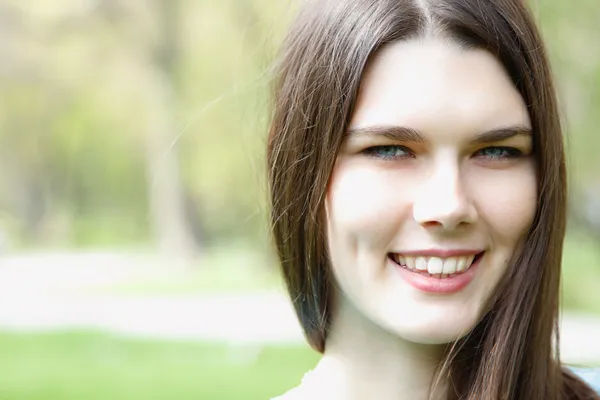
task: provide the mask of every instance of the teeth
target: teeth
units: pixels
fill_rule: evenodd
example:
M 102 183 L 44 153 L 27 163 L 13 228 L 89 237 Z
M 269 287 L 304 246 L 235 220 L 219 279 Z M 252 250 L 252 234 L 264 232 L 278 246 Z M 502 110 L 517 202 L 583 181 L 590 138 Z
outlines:
M 457 272 L 461 272 L 467 269 L 467 258 L 465 257 L 459 257 L 457 263 Z
M 475 258 L 475 255 L 471 256 L 468 256 L 466 259 L 466 269 L 468 269 L 472 264 Z
M 474 260 L 475 256 L 451 257 L 443 259 L 438 257 L 405 257 L 395 253 L 394 257 L 397 263 L 411 270 L 425 271 L 432 275 L 438 275 L 442 274 L 446 276 L 466 271 L 470 267 Z
M 444 260 L 443 269 L 443 273 L 446 274 L 452 274 L 456 272 L 457 268 L 457 259 L 455 258 L 449 258 Z
M 443 267 L 444 263 L 443 260 L 437 257 L 430 257 L 428 262 L 427 263 L 427 271 L 431 274 L 441 274 L 443 271 Z

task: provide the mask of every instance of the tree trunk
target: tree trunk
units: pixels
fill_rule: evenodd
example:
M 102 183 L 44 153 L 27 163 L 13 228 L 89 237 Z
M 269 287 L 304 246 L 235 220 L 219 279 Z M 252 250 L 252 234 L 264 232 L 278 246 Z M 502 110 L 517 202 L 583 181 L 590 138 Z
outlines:
M 159 0 L 156 11 L 160 16 L 162 40 L 154 50 L 153 59 L 155 66 L 152 76 L 154 88 L 147 117 L 146 165 L 148 174 L 151 223 L 155 239 L 161 251 L 166 254 L 190 261 L 198 255 L 199 247 L 195 241 L 186 220 L 185 205 L 181 179 L 179 160 L 179 149 L 176 130 L 177 98 L 176 66 L 179 53 L 179 12 L 180 2 L 176 0 Z

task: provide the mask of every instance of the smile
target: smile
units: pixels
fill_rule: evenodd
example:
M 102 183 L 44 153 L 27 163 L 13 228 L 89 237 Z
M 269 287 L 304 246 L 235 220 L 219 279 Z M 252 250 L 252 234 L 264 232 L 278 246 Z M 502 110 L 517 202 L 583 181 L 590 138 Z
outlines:
M 474 252 L 436 252 L 436 255 L 418 254 L 408 254 L 390 253 L 388 257 L 391 263 L 396 266 L 400 276 L 409 284 L 420 291 L 435 294 L 450 294 L 458 292 L 464 289 L 474 279 L 477 268 L 483 256 L 484 252 Z
M 410 271 L 439 278 L 445 278 L 466 272 L 483 255 L 483 251 L 475 254 L 447 257 L 443 258 L 434 256 L 407 256 L 396 253 L 390 253 L 389 257 L 398 265 Z

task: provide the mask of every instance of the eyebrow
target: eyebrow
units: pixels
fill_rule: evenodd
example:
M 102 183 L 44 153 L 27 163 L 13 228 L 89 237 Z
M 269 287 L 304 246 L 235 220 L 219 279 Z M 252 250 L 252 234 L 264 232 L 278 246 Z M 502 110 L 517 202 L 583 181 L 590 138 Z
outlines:
M 380 135 L 396 141 L 419 143 L 425 143 L 427 140 L 425 135 L 419 131 L 413 128 L 398 126 L 370 126 L 372 127 L 356 128 L 348 130 L 348 136 L 359 135 L 373 136 Z M 516 136 L 532 136 L 532 129 L 523 125 L 516 125 L 490 130 L 477 134 L 471 141 L 472 144 L 483 144 L 499 142 L 509 139 Z

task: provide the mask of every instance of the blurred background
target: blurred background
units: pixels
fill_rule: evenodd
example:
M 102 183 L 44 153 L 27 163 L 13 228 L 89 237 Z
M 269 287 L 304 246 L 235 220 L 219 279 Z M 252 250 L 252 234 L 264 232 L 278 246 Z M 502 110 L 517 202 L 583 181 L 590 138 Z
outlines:
M 0 0 L 0 399 L 268 399 L 299 383 L 302 376 L 319 358 L 306 347 L 278 277 L 267 229 L 264 151 L 268 117 L 270 65 L 298 2 L 287 0 Z M 566 120 L 572 195 L 563 279 L 562 356 L 573 365 L 600 365 L 600 161 L 600 57 L 599 34 L 600 3 L 596 0 L 565 1 L 545 0 L 532 4 L 549 46 Z

